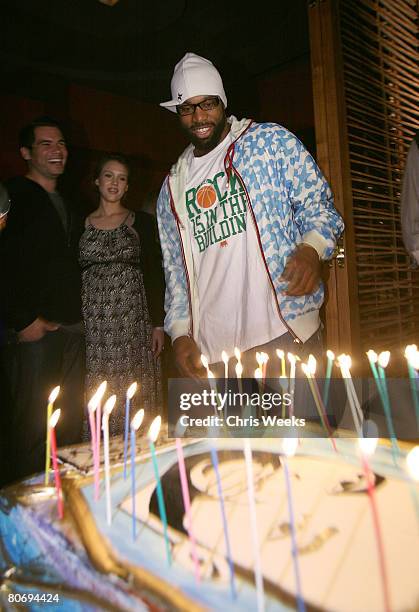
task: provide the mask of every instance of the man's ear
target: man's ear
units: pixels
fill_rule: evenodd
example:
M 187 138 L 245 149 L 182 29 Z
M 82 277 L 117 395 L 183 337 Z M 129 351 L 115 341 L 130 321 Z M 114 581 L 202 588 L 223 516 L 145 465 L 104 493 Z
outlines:
M 96 180 L 95 178 L 94 184 L 97 186 L 99 186 L 99 182 L 98 177 Z
M 31 153 L 29 148 L 25 147 L 21 147 L 20 149 L 20 153 L 22 157 L 25 161 L 29 161 L 31 158 Z

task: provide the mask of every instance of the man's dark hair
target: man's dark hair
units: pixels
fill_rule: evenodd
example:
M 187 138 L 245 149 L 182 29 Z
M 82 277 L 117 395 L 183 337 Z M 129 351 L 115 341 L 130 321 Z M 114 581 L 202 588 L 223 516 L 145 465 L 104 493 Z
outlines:
M 118 153 L 108 152 L 110 153 L 104 153 L 98 161 L 95 167 L 94 174 L 95 181 L 100 175 L 105 165 L 106 164 L 111 161 L 115 161 L 118 162 L 126 168 L 128 176 L 129 178 L 131 168 L 130 167 L 130 163 L 128 158 L 122 154 Z
M 63 130 L 60 124 L 54 119 L 50 117 L 46 116 L 42 116 L 35 119 L 29 124 L 25 126 L 20 130 L 19 135 L 19 148 L 23 147 L 31 149 L 35 141 L 35 129 L 38 127 L 53 127 L 59 129 L 64 136 Z

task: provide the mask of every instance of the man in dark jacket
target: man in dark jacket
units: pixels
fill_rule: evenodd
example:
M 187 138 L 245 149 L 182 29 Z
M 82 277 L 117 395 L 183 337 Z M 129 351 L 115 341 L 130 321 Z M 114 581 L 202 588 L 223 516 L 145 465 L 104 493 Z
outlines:
M 55 121 L 45 117 L 36 120 L 21 130 L 19 138 L 20 154 L 28 165 L 25 177 L 16 177 L 6 183 L 12 204 L 8 217 L 7 226 L 2 235 L 2 257 L 5 276 L 3 287 L 5 298 L 2 308 L 6 332 L 2 355 L 2 362 L 7 382 L 10 405 L 8 412 L 10 444 L 11 472 L 8 479 L 19 478 L 42 469 L 45 463 L 46 409 L 49 394 L 56 385 L 62 385 L 56 405 L 63 410 L 57 428 L 59 443 L 66 444 L 80 441 L 83 408 L 84 348 L 83 327 L 81 321 L 80 278 L 77 255 L 80 226 L 74 214 L 57 190 L 57 181 L 64 171 L 67 158 L 67 149 L 61 128 Z

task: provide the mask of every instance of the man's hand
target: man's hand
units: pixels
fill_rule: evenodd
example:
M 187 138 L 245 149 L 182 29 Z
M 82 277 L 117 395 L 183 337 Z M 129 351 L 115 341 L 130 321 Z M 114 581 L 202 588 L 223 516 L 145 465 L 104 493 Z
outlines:
M 319 284 L 321 276 L 321 264 L 318 253 L 314 248 L 307 244 L 300 244 L 296 249 L 287 262 L 281 278 L 283 280 L 288 281 L 288 286 L 286 291 L 286 295 L 295 296 L 307 295 L 313 293 L 317 288 Z
M 162 328 L 158 328 L 154 327 L 152 331 L 152 349 L 154 356 L 156 359 L 161 353 L 164 347 L 164 331 Z
M 59 329 L 60 325 L 56 323 L 46 320 L 38 316 L 29 326 L 17 333 L 19 342 L 34 342 L 39 340 L 43 338 L 47 332 L 51 331 L 55 331 Z
M 173 346 L 176 363 L 181 375 L 185 377 L 198 378 L 205 376 L 205 370 L 201 363 L 200 358 L 201 354 L 197 345 L 193 339 L 187 336 L 181 336 L 174 341 Z

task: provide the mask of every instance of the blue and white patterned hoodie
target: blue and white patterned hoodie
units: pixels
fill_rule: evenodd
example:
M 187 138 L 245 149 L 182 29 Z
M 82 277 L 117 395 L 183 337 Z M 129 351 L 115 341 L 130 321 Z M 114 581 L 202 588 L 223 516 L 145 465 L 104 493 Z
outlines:
M 229 117 L 233 142 L 226 155 L 224 163 L 227 175 L 233 171 L 245 188 L 249 214 L 254 222 L 263 259 L 277 302 L 279 315 L 296 339 L 304 342 L 320 327 L 319 310 L 325 297 L 322 284 L 313 294 L 295 297 L 285 295 L 287 283 L 280 279 L 287 261 L 297 244 L 304 242 L 314 247 L 322 260 L 330 259 L 344 226 L 341 217 L 334 207 L 330 188 L 314 160 L 299 140 L 283 126 L 271 123 L 258 124 L 246 119 L 239 121 L 234 117 Z M 157 213 L 166 280 L 165 311 L 165 330 L 174 341 L 177 337 L 186 335 L 197 339 L 197 327 L 199 323 L 199 303 L 192 254 L 192 236 L 185 203 L 185 188 L 188 168 L 193 155 L 193 145 L 189 145 L 172 168 L 162 187 L 157 204 Z

